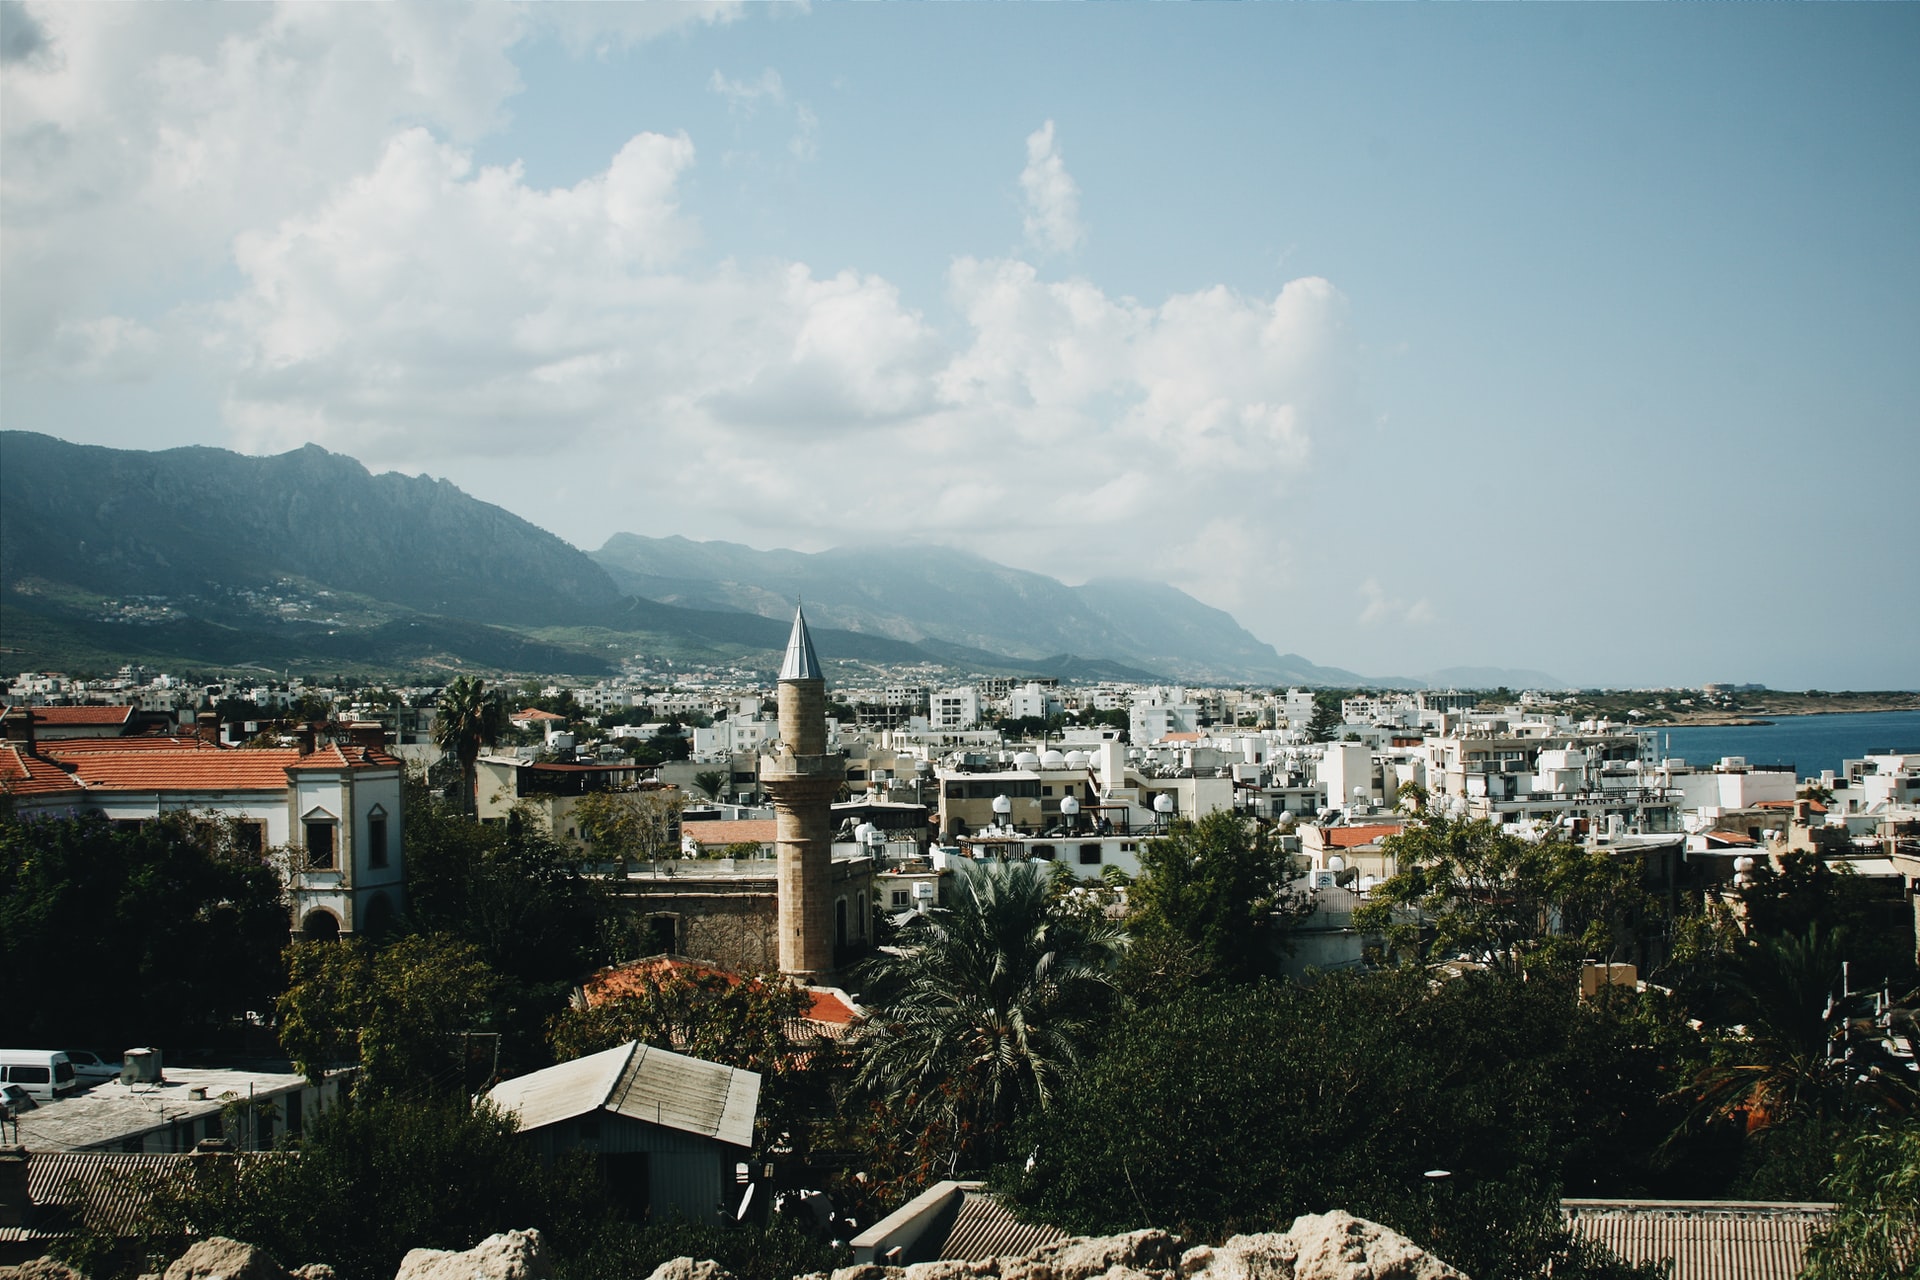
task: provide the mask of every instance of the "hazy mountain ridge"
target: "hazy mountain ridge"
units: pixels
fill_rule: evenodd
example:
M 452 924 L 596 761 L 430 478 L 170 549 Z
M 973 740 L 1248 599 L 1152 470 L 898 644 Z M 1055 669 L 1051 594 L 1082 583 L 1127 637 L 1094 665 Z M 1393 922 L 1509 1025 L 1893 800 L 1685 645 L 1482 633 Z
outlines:
M 38 433 L 0 431 L 0 593 L 12 650 L 51 662 L 61 654 L 279 667 L 302 659 L 437 667 L 473 663 L 501 668 L 606 675 L 634 647 L 701 660 L 761 661 L 783 648 L 795 597 L 804 598 L 823 657 L 893 664 L 931 662 L 982 673 L 1092 680 L 1401 685 L 1279 654 L 1220 612 L 1165 584 L 1101 579 L 1079 587 L 954 549 L 929 546 L 762 552 L 738 544 L 618 534 L 591 556 L 507 510 L 471 497 L 446 480 L 369 471 L 356 460 L 313 446 L 263 458 L 203 446 L 146 452 L 77 445 Z
M 1243 629 L 1231 616 L 1165 584 L 1104 579 L 1073 588 L 1043 574 L 1008 567 L 962 551 L 941 547 L 841 548 L 815 553 L 758 550 L 738 544 L 621 533 L 591 554 L 626 591 L 686 607 L 731 609 L 784 618 L 797 597 L 805 601 L 809 617 L 823 625 L 915 642 L 935 641 L 1032 660 L 1059 653 L 1102 654 L 1123 665 L 1185 679 L 1326 684 L 1382 683 L 1275 650 Z
M 620 600 L 620 592 L 605 571 L 569 544 L 498 507 L 475 500 L 448 482 L 389 473 L 374 476 L 355 460 L 312 446 L 272 457 L 252 457 L 201 446 L 148 453 L 81 446 L 28 432 L 0 432 L 0 582 L 13 583 L 28 574 L 106 594 L 195 596 L 238 587 L 266 588 L 282 577 L 294 577 L 421 612 L 524 625 L 591 621 Z

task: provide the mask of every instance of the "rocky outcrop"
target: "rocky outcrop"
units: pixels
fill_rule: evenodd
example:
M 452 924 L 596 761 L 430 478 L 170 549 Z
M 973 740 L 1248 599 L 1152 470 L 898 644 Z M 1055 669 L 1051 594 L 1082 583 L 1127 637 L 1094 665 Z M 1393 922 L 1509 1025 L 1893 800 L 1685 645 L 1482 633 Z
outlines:
M 512 1230 L 491 1236 L 470 1249 L 461 1252 L 427 1249 L 412 1249 L 402 1261 L 395 1280 L 551 1280 L 551 1266 L 544 1254 L 541 1234 L 536 1228 L 524 1231 Z
M 1287 1233 L 1236 1236 L 1216 1248 L 1198 1246 L 1181 1255 L 1180 1274 L 1187 1280 L 1465 1280 L 1463 1274 L 1390 1229 L 1338 1210 L 1324 1214 L 1300 1216 Z
M 975 1262 L 947 1260 L 896 1267 L 868 1264 L 837 1269 L 828 1277 L 816 1274 L 801 1280 L 1468 1280 L 1459 1271 L 1388 1228 L 1340 1211 L 1298 1217 L 1288 1232 L 1235 1236 L 1219 1246 L 1182 1247 L 1179 1238 L 1155 1229 L 1107 1237 L 1077 1237 L 1055 1242 L 1021 1258 L 996 1258 Z M 717 1263 L 678 1258 L 657 1268 L 649 1280 L 733 1280 Z
M 23 1262 L 17 1265 L 0 1265 L 0 1280 L 87 1280 L 83 1275 L 49 1256 Z
M 288 1271 L 263 1248 L 216 1235 L 195 1243 L 166 1269 L 163 1280 L 288 1280 Z

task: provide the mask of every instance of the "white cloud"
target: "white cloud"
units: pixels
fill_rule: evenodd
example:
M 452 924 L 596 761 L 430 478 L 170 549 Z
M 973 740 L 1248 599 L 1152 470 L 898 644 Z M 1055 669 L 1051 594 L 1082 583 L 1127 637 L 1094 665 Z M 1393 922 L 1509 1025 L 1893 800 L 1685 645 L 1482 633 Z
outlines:
M 1360 584 L 1356 591 L 1364 603 L 1356 619 L 1363 627 L 1377 627 L 1395 625 L 1423 625 L 1435 621 L 1435 612 L 1430 602 L 1424 597 L 1410 603 L 1400 598 L 1390 596 L 1376 578 L 1369 577 Z
M 187 366 L 218 389 L 230 444 L 260 452 L 315 442 L 384 467 L 439 473 L 583 542 L 621 528 L 807 546 L 911 537 L 952 542 L 1068 578 L 1126 572 L 1183 583 L 1232 608 L 1257 592 L 1259 574 L 1284 563 L 1282 492 L 1342 413 L 1345 299 L 1325 279 L 1296 279 L 1268 297 L 1217 287 L 1144 301 L 1013 258 L 951 260 L 945 278 L 956 322 L 943 331 L 889 279 L 857 266 L 825 274 L 801 260 L 736 262 L 706 247 L 682 190 L 700 166 L 696 138 L 639 131 L 596 172 L 570 185 L 538 186 L 518 166 L 477 163 L 471 141 L 501 120 L 519 83 L 508 53 L 532 19 L 517 10 L 219 10 L 224 39 L 186 41 L 142 10 L 52 11 L 27 72 L 6 76 L 6 329 L 33 334 L 7 357 L 39 375 L 110 380 Z M 1023 183 L 1038 247 L 1055 253 L 1080 241 L 1076 195 L 1046 126 L 1030 139 Z M 715 76 L 714 92 L 796 127 L 794 155 L 809 154 L 818 121 L 771 70 L 742 83 Z M 223 263 L 170 307 L 142 312 L 117 305 L 118 295 L 192 263 Z
M 1026 139 L 1027 163 L 1020 176 L 1024 202 L 1024 231 L 1029 244 L 1043 252 L 1064 253 L 1076 248 L 1085 238 L 1079 218 L 1079 191 L 1054 144 L 1054 121 L 1049 120 Z
M 786 100 L 783 80 L 774 68 L 765 68 L 757 79 L 729 79 L 716 69 L 711 75 L 708 88 L 727 101 L 729 109 L 751 117 L 763 100 L 782 106 Z
M 731 9 L 704 5 L 251 5 L 178 11 L 159 6 L 31 4 L 8 12 L 6 37 L 14 54 L 0 83 L 0 225 L 0 272 L 8 282 L 0 338 L 8 369 L 57 370 L 54 334 L 226 263 L 235 236 L 304 212 L 374 163 L 397 130 L 416 125 L 461 145 L 499 128 L 522 81 L 509 54 L 529 34 L 552 28 L 573 44 L 632 41 L 680 22 L 725 20 Z

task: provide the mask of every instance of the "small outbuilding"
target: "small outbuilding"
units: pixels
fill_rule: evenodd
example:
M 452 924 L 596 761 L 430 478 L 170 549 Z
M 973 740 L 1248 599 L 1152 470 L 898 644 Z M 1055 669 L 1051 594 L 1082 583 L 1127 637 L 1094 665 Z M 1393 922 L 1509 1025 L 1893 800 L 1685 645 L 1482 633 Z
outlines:
M 608 1189 L 636 1217 L 664 1218 L 677 1212 L 697 1222 L 731 1218 L 745 1186 L 737 1174 L 751 1147 L 762 1078 L 757 1074 L 634 1042 L 500 1083 L 486 1095 L 501 1110 L 515 1116 L 520 1130 L 545 1158 L 579 1150 L 595 1156 Z

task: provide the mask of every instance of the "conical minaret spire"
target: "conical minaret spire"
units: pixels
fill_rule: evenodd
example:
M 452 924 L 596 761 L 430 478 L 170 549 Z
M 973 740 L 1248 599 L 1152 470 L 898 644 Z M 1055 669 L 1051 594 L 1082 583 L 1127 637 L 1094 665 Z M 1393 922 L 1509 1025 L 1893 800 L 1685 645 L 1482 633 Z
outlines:
M 781 972 L 804 979 L 822 979 L 833 971 L 836 942 L 831 880 L 832 801 L 846 777 L 843 758 L 827 749 L 825 677 L 799 604 L 777 685 L 780 743 L 778 753 L 761 761 L 760 780 L 776 808 L 778 863 L 778 953 Z
M 781 682 L 800 680 L 821 680 L 824 684 L 824 674 L 821 668 L 811 639 L 802 608 L 797 603 L 795 616 L 779 678 Z

